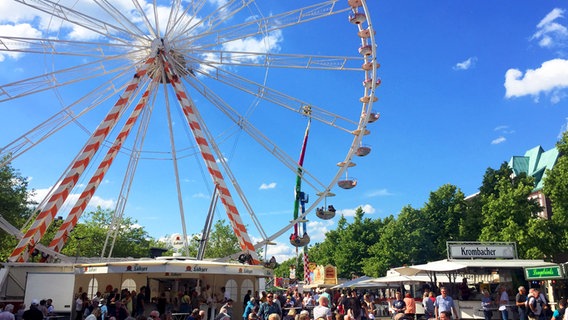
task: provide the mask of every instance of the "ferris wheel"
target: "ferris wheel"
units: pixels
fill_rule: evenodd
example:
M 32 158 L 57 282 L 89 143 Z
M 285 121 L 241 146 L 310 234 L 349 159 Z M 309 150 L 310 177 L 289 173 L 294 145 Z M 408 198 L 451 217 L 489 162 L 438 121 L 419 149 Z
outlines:
M 187 224 L 211 226 L 211 211 L 225 212 L 243 251 L 259 262 L 255 250 L 286 233 L 309 215 L 330 218 L 329 196 L 357 186 L 355 158 L 368 155 L 372 148 L 362 142 L 371 131 L 368 126 L 380 117 L 373 109 L 379 84 L 376 36 L 366 0 L 342 0 L 286 2 L 243 0 L 138 0 L 126 1 L 92 0 L 13 0 L 14 7 L 23 8 L 32 16 L 25 33 L 0 34 L 0 61 L 17 61 L 23 71 L 5 76 L 0 83 L 0 114 L 8 115 L 8 109 L 27 114 L 30 120 L 18 125 L 20 132 L 2 132 L 9 140 L 0 147 L 1 164 L 36 161 L 42 172 L 58 172 L 51 187 L 9 261 L 26 261 L 57 216 L 67 216 L 49 246 L 50 253 L 60 251 L 90 200 L 105 189 L 105 180 L 115 180 L 115 214 L 118 220 L 136 202 L 156 196 L 156 201 L 177 203 L 178 219 L 162 221 L 181 228 L 185 240 Z M 285 177 L 291 184 L 297 175 L 304 194 L 311 194 L 310 204 L 291 220 L 258 213 L 279 202 L 276 198 L 259 197 L 259 183 Z M 317 146 L 317 152 L 308 148 L 305 161 L 298 163 L 296 159 L 306 123 L 310 123 L 310 146 Z M 199 192 L 212 201 L 207 210 L 193 210 L 189 194 Z M 281 192 L 277 196 L 292 204 L 291 193 Z M 169 190 L 170 199 L 158 197 L 162 189 Z M 140 174 L 148 176 L 142 186 L 136 183 Z M 266 225 L 278 225 L 275 231 L 267 232 Z

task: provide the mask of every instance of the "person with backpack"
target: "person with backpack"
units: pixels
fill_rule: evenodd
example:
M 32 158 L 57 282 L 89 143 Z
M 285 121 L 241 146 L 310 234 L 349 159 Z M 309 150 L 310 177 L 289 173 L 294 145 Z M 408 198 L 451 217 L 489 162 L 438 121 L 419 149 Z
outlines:
M 534 288 L 529 289 L 529 294 L 527 298 L 526 305 L 527 315 L 529 319 L 530 320 L 537 320 L 540 318 L 542 311 L 542 303 L 541 303 L 538 290 Z

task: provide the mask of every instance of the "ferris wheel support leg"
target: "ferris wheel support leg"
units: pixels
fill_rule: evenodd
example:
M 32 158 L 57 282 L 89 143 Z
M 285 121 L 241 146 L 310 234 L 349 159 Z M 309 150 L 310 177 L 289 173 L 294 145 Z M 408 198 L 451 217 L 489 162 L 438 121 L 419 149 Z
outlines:
M 218 190 L 221 201 L 224 206 L 231 225 L 237 237 L 240 246 L 243 251 L 251 255 L 253 264 L 260 264 L 259 258 L 249 237 L 230 192 L 226 184 L 213 155 L 211 148 L 205 136 L 203 123 L 202 119 L 186 91 L 178 76 L 174 74 L 170 65 L 166 60 L 162 54 L 159 58 L 163 59 L 163 67 L 168 80 L 170 80 L 182 109 L 190 127 L 213 182 Z
M 149 86 L 140 99 L 109 150 L 90 180 L 88 184 L 82 193 L 66 219 L 60 227 L 54 238 L 48 247 L 56 252 L 60 252 L 66 241 L 70 233 L 76 225 L 83 212 L 102 181 L 115 158 L 132 129 L 142 111 L 146 105 L 152 88 Z
M 155 61 L 155 57 L 151 57 L 140 68 L 135 74 L 131 80 L 123 93 L 104 119 L 87 142 L 83 149 L 72 165 L 64 175 L 57 188 L 51 196 L 34 221 L 32 225 L 18 244 L 8 259 L 11 262 L 26 262 L 37 244 L 44 235 L 47 229 L 51 224 L 61 206 L 67 198 L 91 160 L 117 122 L 138 86 L 141 78 L 145 75 L 150 65 Z

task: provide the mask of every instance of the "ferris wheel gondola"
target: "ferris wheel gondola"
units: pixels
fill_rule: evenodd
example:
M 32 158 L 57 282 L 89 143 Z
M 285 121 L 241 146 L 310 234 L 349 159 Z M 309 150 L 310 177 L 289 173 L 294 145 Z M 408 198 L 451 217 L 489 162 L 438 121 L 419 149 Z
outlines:
M 327 203 L 327 198 L 330 197 L 334 197 L 335 195 L 334 193 L 328 192 L 326 194 L 322 193 L 321 196 L 324 196 L 324 206 L 321 207 L 316 209 L 316 216 L 320 218 L 320 219 L 327 220 L 334 218 L 336 213 L 336 210 L 334 206 L 330 204 L 329 206 Z

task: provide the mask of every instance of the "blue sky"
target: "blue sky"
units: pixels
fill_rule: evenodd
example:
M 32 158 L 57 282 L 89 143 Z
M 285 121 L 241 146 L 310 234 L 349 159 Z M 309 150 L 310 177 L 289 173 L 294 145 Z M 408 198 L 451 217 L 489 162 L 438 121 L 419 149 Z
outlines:
M 455 184 L 467 195 L 476 192 L 485 171 L 540 144 L 546 150 L 553 147 L 568 122 L 567 104 L 568 68 L 568 26 L 566 1 L 507 1 L 369 1 L 368 5 L 376 35 L 381 86 L 375 92 L 379 99 L 372 108 L 382 114 L 380 120 L 368 126 L 372 133 L 362 141 L 372 147 L 371 155 L 353 160 L 358 164 L 347 173 L 358 180 L 358 186 L 352 190 L 333 189 L 337 196 L 326 201 L 348 217 L 361 205 L 369 218 L 379 218 L 397 214 L 404 205 L 420 208 L 427 200 L 430 192 L 447 183 Z M 294 172 L 284 166 L 273 153 L 268 152 L 188 85 L 188 90 L 267 235 L 275 232 L 292 220 Z M 166 107 L 164 93 L 160 91 L 153 103 L 154 109 L 125 212 L 156 238 L 182 232 L 172 162 Z M 107 47 L 109 40 L 94 32 L 68 24 L 10 1 L 1 1 L 0 6 L 0 36 L 18 36 L 78 41 L 69 47 L 75 55 L 67 56 L 0 51 L 0 86 L 55 70 L 87 62 L 94 59 L 79 55 L 82 43 L 91 48 L 105 48 L 107 54 L 121 53 Z M 276 68 L 255 68 L 232 65 L 223 69 L 355 121 L 359 118 L 362 71 L 326 71 Z M 239 40 L 214 48 L 219 50 L 356 57 L 360 41 L 345 12 L 261 36 Z M 118 97 L 114 94 L 90 112 L 17 158 L 12 165 L 28 177 L 40 200 L 55 183 L 88 138 L 86 131 L 93 130 Z M 109 75 L 96 70 L 93 78 L 20 98 L 0 102 L 0 146 L 4 147 L 61 109 L 86 96 L 98 85 L 111 86 Z M 306 123 L 305 118 L 206 77 L 197 77 L 292 158 L 297 161 Z M 193 234 L 201 231 L 210 201 L 211 183 L 179 110 L 169 92 L 179 169 L 187 232 Z M 353 137 L 339 129 L 313 121 L 305 161 L 306 168 L 324 183 L 330 182 Z M 111 209 L 116 205 L 128 159 L 128 152 L 121 152 L 91 202 Z M 239 24 L 261 14 L 266 17 L 297 9 L 296 2 L 265 1 L 257 3 L 258 11 L 244 10 L 224 23 L 222 27 Z M 323 221 L 309 213 L 308 231 L 314 242 L 323 240 L 325 231 L 334 229 L 336 220 Z M 281 260 L 295 254 L 286 232 L 268 252 Z M 236 201 L 253 240 L 261 236 L 240 201 Z M 75 8 L 97 18 L 106 16 L 90 2 L 79 2 Z M 89 76 L 84 71 L 58 77 L 59 84 Z M 115 1 L 114 5 L 127 15 L 131 13 L 131 1 Z M 202 17 L 224 1 L 209 1 L 197 16 Z M 106 61 L 106 68 L 128 66 L 129 60 Z M 167 6 L 159 1 L 159 19 L 168 19 Z M 215 59 L 216 50 L 195 55 L 203 59 Z M 86 184 L 95 168 L 86 171 L 79 186 Z M 304 185 L 305 191 L 315 200 L 317 189 Z M 154 12 L 151 3 L 139 3 L 149 15 Z M 111 82 L 116 86 L 123 84 L 130 74 Z M 226 218 L 219 205 L 215 218 Z M 134 14 L 131 20 L 138 25 L 144 25 Z M 338 8 L 346 8 L 346 1 L 338 1 Z M 132 148 L 134 139 L 125 144 Z

